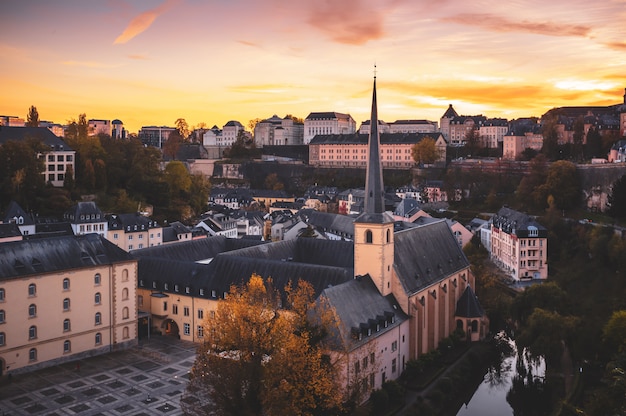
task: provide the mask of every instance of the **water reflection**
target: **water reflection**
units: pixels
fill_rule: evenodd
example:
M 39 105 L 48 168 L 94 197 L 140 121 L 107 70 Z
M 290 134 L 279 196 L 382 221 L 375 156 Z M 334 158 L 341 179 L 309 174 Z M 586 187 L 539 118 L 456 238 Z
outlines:
M 523 351 L 519 355 L 514 342 L 504 334 L 500 334 L 496 339 L 498 352 L 493 356 L 481 383 L 468 401 L 461 407 L 456 416 L 485 416 L 542 415 L 548 412 L 550 394 L 544 382 L 545 370 L 545 363 L 543 359 L 534 359 L 528 354 Z

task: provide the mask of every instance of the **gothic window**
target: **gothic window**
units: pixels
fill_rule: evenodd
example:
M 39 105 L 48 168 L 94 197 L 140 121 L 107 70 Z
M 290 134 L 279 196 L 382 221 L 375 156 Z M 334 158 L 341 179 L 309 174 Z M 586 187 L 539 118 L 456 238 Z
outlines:
M 365 235 L 365 241 L 366 243 L 371 244 L 373 241 L 373 235 L 371 230 L 366 230 Z

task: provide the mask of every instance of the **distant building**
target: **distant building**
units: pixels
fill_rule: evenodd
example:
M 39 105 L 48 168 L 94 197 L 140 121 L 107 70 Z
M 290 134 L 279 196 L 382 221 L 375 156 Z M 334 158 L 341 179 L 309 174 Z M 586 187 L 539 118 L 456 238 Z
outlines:
M 94 202 L 79 202 L 64 213 L 64 220 L 70 223 L 75 235 L 83 235 L 93 233 L 97 233 L 107 239 L 108 225 L 107 220 L 102 212 Z
M 161 245 L 163 241 L 162 228 L 158 222 L 139 213 L 131 214 L 111 214 L 106 216 L 108 230 L 106 238 L 118 247 L 128 251 Z
M 477 133 L 480 131 L 480 127 L 486 122 L 487 118 L 481 115 L 473 116 L 468 116 L 460 115 L 462 116 L 457 116 L 451 119 L 449 123 L 449 143 L 454 146 L 461 146 L 466 144 L 468 136 L 471 132 Z
M 482 147 L 493 149 L 498 149 L 503 141 L 504 136 L 506 135 L 509 129 L 509 125 L 507 119 L 495 118 L 484 120 L 486 121 L 479 127 L 478 131 Z
M 159 148 L 163 148 L 164 143 L 166 142 L 172 132 L 176 131 L 176 129 L 172 127 L 162 126 L 145 126 L 140 129 L 138 133 L 138 137 L 144 145 L 151 146 Z
M 367 163 L 367 134 L 340 134 L 318 135 L 312 139 L 309 145 L 309 164 L 318 167 L 365 167 Z M 438 162 L 445 162 L 447 144 L 441 133 L 388 133 L 380 135 L 381 147 L 380 159 L 384 168 L 410 168 L 416 165 L 411 153 L 412 147 L 426 137 L 434 139 L 439 156 Z
M 112 129 L 111 132 L 111 137 L 114 139 L 126 139 L 127 137 L 127 133 L 125 129 L 122 121 L 118 119 L 116 119 L 111 122 Z
M 0 115 L 0 126 L 15 127 L 24 127 L 25 125 L 25 121 L 23 118 L 16 116 L 8 116 Z
M 65 177 L 71 166 L 71 172 L 76 172 L 75 165 L 75 156 L 76 152 L 70 147 L 59 137 L 54 134 L 48 129 L 44 127 L 2 127 L 0 130 L 0 146 L 8 141 L 25 141 L 30 138 L 41 141 L 49 149 L 38 157 L 44 161 L 45 168 L 41 175 L 44 175 L 45 181 L 56 187 L 62 187 L 64 183 Z
M 111 136 L 112 129 L 112 125 L 110 120 L 98 119 L 88 119 L 88 130 L 90 136 L 94 136 L 100 134 Z
M 248 139 L 250 137 L 250 133 L 246 132 L 244 127 L 239 121 L 235 121 L 231 120 L 224 125 L 222 131 L 221 137 L 218 136 L 218 145 L 223 146 L 231 146 L 237 139 L 240 133 L 243 132 Z
M 16 374 L 134 346 L 137 341 L 137 314 L 136 293 L 137 261 L 127 253 L 96 234 L 80 236 L 59 237 L 0 243 L 0 258 L 11 260 L 0 262 L 0 375 Z
M 450 143 L 451 138 L 450 133 L 450 122 L 455 118 L 459 116 L 450 103 L 448 108 L 441 118 L 440 121 L 440 130 L 446 141 Z
M 529 279 L 546 279 L 548 275 L 547 254 L 548 250 L 547 229 L 525 214 L 503 206 L 491 220 L 491 258 L 500 268 L 508 273 L 514 280 Z
M 2 222 L 6 224 L 11 223 L 16 225 L 19 231 L 21 236 L 27 236 L 35 234 L 36 230 L 36 225 L 34 217 L 28 213 L 15 201 L 11 201 L 8 206 L 3 216 Z
M 521 118 L 510 122 L 508 133 L 503 138 L 503 159 L 510 160 L 515 160 L 519 159 L 523 152 L 527 149 L 531 149 L 537 152 L 541 151 L 543 144 L 543 136 L 541 130 L 541 126 L 538 119 L 532 118 Z
M 356 132 L 356 123 L 351 115 L 337 112 L 313 112 L 308 115 L 304 121 L 304 133 L 303 138 L 304 144 L 309 144 L 316 135 L 350 135 Z
M 626 139 L 618 141 L 614 143 L 609 152 L 608 157 L 608 163 L 617 163 L 626 162 Z
M 261 121 L 256 124 L 254 131 L 254 140 L 257 147 L 277 145 L 298 145 L 303 144 L 304 125 L 295 121 L 290 117 L 281 118 L 274 114 L 272 117 Z

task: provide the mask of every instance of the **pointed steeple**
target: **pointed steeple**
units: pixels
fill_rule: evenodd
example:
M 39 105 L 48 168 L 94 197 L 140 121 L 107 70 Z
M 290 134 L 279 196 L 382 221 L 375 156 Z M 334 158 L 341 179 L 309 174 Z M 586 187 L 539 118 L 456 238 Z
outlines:
M 380 137 L 378 129 L 377 101 L 376 90 L 376 76 L 374 76 L 372 103 L 370 122 L 370 132 L 368 146 L 368 157 L 366 177 L 366 191 L 364 209 L 364 213 L 371 214 L 380 214 L 385 211 L 384 200 L 384 190 L 382 169 L 380 157 Z

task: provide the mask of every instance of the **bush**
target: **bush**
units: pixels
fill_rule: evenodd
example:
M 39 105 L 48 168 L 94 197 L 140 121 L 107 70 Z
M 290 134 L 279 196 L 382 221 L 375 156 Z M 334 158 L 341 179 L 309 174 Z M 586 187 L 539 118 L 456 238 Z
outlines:
M 384 414 L 387 409 L 389 405 L 389 396 L 386 390 L 382 389 L 378 389 L 380 390 L 375 390 L 371 393 L 370 397 L 371 409 L 371 415 L 377 415 Z
M 397 382 L 395 380 L 391 380 L 384 383 L 382 387 L 386 391 L 388 395 L 389 403 L 393 405 L 404 402 L 405 389 Z

